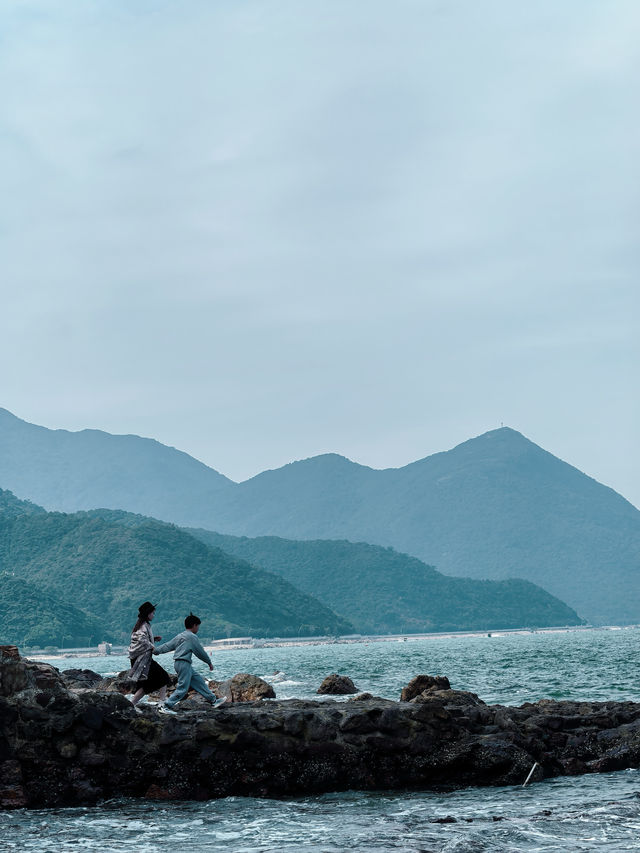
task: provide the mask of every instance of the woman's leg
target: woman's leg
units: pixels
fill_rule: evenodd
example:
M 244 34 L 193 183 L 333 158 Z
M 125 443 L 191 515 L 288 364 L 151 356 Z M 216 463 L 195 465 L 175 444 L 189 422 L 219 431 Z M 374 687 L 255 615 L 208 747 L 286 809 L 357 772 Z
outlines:
M 140 687 L 133 695 L 131 700 L 133 705 L 136 706 L 139 702 L 143 696 L 145 692 L 144 687 Z

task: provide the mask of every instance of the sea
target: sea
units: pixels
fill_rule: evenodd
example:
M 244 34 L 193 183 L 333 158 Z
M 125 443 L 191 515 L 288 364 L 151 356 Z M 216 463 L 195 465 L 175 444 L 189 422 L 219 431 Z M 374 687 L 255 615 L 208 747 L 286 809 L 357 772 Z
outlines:
M 244 853 L 267 851 L 410 851 L 414 853 L 470 853 L 512 851 L 640 851 L 640 771 L 632 768 L 618 772 L 552 779 L 522 786 L 433 791 L 353 791 L 279 800 L 234 797 L 206 802 L 153 802 L 117 798 L 89 807 L 0 812 L 0 850 L 45 853 L 135 850 L 139 853 L 156 853 L 181 850 Z M 474 691 L 486 702 L 516 705 L 545 698 L 640 701 L 638 662 L 640 627 L 439 637 L 382 642 L 307 645 L 220 651 L 214 654 L 215 677 L 222 680 L 238 672 L 251 672 L 273 683 L 278 698 L 317 698 L 315 691 L 325 676 L 333 672 L 351 676 L 359 690 L 395 700 L 411 678 L 422 673 L 448 676 L 453 688 Z M 126 658 L 115 657 L 51 659 L 61 669 L 80 667 L 110 675 L 127 667 Z M 170 670 L 171 657 L 159 659 Z

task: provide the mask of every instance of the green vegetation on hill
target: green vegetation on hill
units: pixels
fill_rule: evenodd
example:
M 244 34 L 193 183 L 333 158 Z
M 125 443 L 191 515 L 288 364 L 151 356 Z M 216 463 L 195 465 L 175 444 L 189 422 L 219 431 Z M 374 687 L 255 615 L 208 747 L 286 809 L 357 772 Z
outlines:
M 532 583 L 518 579 L 491 581 L 448 577 L 417 559 L 389 548 L 345 541 L 325 540 L 306 541 L 267 537 L 250 538 L 229 536 L 201 529 L 187 529 L 189 533 L 204 542 L 285 578 L 298 588 L 313 596 L 350 621 L 359 633 L 390 633 L 556 626 L 581 624 L 583 620 L 566 604 Z M 132 528 L 149 522 L 144 516 L 103 509 L 88 512 L 87 516 L 106 519 Z
M 280 574 L 297 587 L 316 597 L 337 613 L 349 619 L 360 633 L 390 633 L 577 625 L 583 622 L 573 610 L 535 584 L 517 579 L 494 581 L 447 577 L 419 560 L 388 548 L 344 541 L 293 541 L 275 537 L 241 538 L 217 534 L 203 530 L 190 530 L 194 536 L 265 569 Z
M 83 514 L 34 513 L 12 516 L 0 513 L 0 570 L 26 581 L 48 595 L 71 603 L 88 614 L 99 615 L 108 640 L 127 642 L 140 603 L 147 598 L 159 605 L 154 628 L 164 635 L 182 630 L 184 616 L 191 610 L 203 619 L 203 637 L 221 637 L 233 635 L 280 636 L 346 633 L 352 630 L 351 624 L 308 595 L 300 592 L 282 577 L 265 572 L 200 541 L 176 527 L 149 519 L 132 527 Z M 7 634 L 7 626 L 0 621 L 0 632 Z M 51 632 L 55 635 L 59 629 L 51 624 Z M 15 606 L 5 618 L 15 613 Z
M 85 612 L 57 596 L 21 579 L 3 572 L 0 576 L 0 644 L 5 643 L 23 646 L 84 646 L 96 644 L 102 640 L 103 629 L 99 619 Z
M 6 490 L 0 489 L 0 514 L 6 517 L 14 518 L 19 516 L 46 513 L 43 508 L 27 500 L 20 500 L 11 492 Z

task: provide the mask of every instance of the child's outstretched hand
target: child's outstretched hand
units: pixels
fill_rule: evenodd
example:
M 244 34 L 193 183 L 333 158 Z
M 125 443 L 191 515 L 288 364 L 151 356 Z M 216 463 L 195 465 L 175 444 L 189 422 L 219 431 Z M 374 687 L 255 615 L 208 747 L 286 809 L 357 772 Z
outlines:
M 212 664 L 209 664 L 209 670 L 212 671 L 213 671 L 213 667 Z

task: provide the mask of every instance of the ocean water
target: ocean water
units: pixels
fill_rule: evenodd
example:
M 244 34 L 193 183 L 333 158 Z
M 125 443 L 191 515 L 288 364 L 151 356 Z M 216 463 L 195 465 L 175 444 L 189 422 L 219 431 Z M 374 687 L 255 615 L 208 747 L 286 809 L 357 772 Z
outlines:
M 0 850 L 43 851 L 121 851 L 124 845 L 145 853 L 186 849 L 197 851 L 359 851 L 457 851 L 613 851 L 640 850 L 640 771 L 630 769 L 617 773 L 553 779 L 523 787 L 469 788 L 452 792 L 345 792 L 282 801 L 235 798 L 207 802 L 157 803 L 135 800 L 111 800 L 96 807 L 0 813 Z M 311 698 L 323 678 L 332 671 L 350 675 L 359 689 L 395 700 L 410 678 L 419 673 L 448 675 L 454 688 L 473 690 L 485 701 L 515 704 L 545 698 L 640 700 L 637 659 L 640 630 L 634 629 L 443 638 L 387 643 L 308 646 L 219 652 L 215 655 L 216 677 L 225 678 L 239 671 L 253 672 L 273 682 L 278 698 Z M 121 657 L 54 661 L 61 669 L 82 666 L 107 674 L 127 665 Z M 160 661 L 170 669 L 169 656 Z

